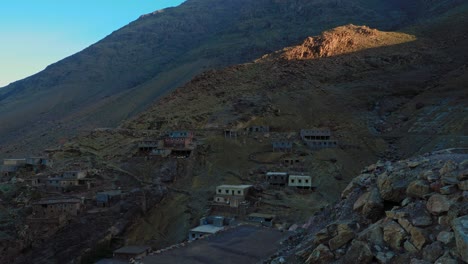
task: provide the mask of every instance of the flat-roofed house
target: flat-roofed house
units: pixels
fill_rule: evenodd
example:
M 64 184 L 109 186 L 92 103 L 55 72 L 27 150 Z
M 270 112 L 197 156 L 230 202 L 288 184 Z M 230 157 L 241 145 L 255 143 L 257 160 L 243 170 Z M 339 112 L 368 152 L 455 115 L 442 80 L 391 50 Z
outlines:
M 271 185 L 278 185 L 283 186 L 287 184 L 288 182 L 288 173 L 286 172 L 267 172 L 266 175 L 266 181 Z
M 189 233 L 188 239 L 190 240 L 194 240 L 202 237 L 206 235 L 214 234 L 224 229 L 224 227 L 221 227 L 213 225 L 200 225 L 202 226 L 198 226 L 190 230 Z
M 333 139 L 332 136 L 331 131 L 328 129 L 301 129 L 300 134 L 301 138 L 303 141 L 309 148 L 314 149 L 330 148 L 334 148 L 338 146 L 338 141 Z
M 217 203 L 228 205 L 232 207 L 237 207 L 243 202 L 244 202 L 249 191 L 252 187 L 252 185 L 221 185 L 217 187 L 216 188 L 216 194 L 214 198 L 214 202 Z
M 311 189 L 312 187 L 312 185 L 311 176 L 299 175 L 289 175 L 288 186 L 291 187 L 302 188 L 307 189 Z

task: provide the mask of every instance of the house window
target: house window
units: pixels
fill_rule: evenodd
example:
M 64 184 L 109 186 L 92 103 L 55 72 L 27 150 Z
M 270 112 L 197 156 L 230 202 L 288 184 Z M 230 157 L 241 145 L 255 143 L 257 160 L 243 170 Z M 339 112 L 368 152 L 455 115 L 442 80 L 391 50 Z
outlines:
M 241 194 L 241 191 L 239 190 L 236 192 L 239 194 Z
M 300 183 L 302 183 L 302 180 L 300 179 L 297 181 Z
M 305 180 L 306 183 L 310 182 L 308 181 L 310 180 Z
M 295 183 L 295 180 L 293 179 L 291 179 L 291 183 Z
M 229 194 L 229 190 L 225 190 L 225 193 L 228 194 Z
M 221 193 L 223 191 L 220 189 L 218 189 L 218 193 Z

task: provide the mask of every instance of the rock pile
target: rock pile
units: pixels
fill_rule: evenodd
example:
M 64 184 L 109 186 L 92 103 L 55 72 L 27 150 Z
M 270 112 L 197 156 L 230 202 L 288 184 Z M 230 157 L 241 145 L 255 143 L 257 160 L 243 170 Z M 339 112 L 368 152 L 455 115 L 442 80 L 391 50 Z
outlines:
M 446 150 L 398 162 L 380 162 L 367 168 L 349 184 L 342 194 L 342 201 L 332 207 L 325 209 L 313 217 L 304 226 L 306 234 L 296 235 L 296 245 L 282 252 L 283 257 L 288 254 L 292 263 L 455 263 L 468 262 L 468 155 L 460 151 Z

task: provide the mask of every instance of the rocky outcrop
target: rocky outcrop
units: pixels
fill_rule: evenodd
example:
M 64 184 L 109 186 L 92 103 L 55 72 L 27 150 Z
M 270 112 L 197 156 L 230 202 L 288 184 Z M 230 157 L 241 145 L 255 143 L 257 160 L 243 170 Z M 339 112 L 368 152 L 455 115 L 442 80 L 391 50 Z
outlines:
M 300 238 L 292 251 L 301 248 L 301 254 L 294 255 L 296 261 L 307 260 L 308 263 L 459 263 L 468 261 L 468 194 L 459 186 L 460 180 L 466 180 L 465 170 L 468 166 L 468 154 L 458 151 L 446 150 L 403 161 L 388 163 L 380 162 L 367 168 L 364 173 L 355 178 L 344 191 L 340 202 L 313 217 L 309 222 L 318 224 Z M 379 217 L 368 211 L 384 211 Z M 441 188 L 430 188 L 436 182 Z M 375 210 L 365 210 L 366 206 Z M 316 219 L 321 219 L 322 227 Z
M 396 33 L 384 32 L 364 26 L 346 25 L 325 32 L 319 36 L 309 37 L 304 41 L 302 45 L 285 49 L 282 54 L 282 57 L 289 60 L 298 59 L 313 59 L 334 56 L 366 49 L 398 44 L 415 40 L 414 36 L 401 33 Z

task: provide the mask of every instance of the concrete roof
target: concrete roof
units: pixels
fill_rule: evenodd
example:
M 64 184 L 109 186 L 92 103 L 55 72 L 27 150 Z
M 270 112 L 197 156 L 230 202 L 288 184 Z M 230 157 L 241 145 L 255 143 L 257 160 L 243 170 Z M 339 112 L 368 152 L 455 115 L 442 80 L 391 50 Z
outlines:
M 281 175 L 285 176 L 289 174 L 286 172 L 267 172 L 266 174 L 267 176 L 272 175 Z
M 207 233 L 212 234 L 216 233 L 224 229 L 224 227 L 219 227 L 212 225 L 203 225 L 196 227 L 190 230 L 190 231 L 195 232 Z
M 217 186 L 217 188 L 238 188 L 245 189 L 250 188 L 253 186 L 251 185 L 219 185 L 221 186 Z
M 291 177 L 296 178 L 311 178 L 311 176 L 305 175 L 289 175 L 290 177 L 291 179 Z
M 121 254 L 139 254 L 151 249 L 151 247 L 149 246 L 125 246 L 114 251 L 114 253 Z

